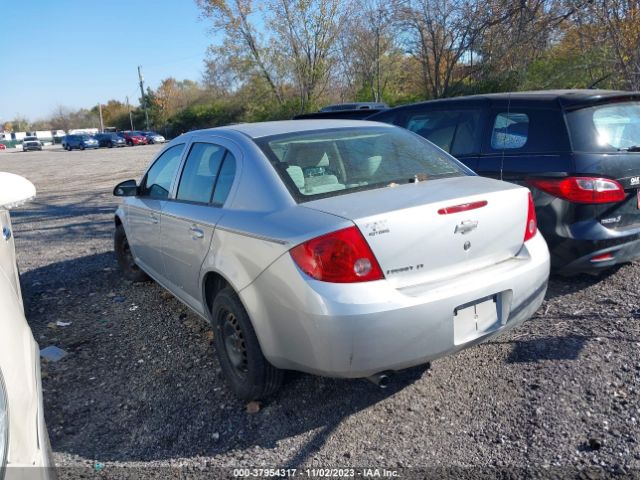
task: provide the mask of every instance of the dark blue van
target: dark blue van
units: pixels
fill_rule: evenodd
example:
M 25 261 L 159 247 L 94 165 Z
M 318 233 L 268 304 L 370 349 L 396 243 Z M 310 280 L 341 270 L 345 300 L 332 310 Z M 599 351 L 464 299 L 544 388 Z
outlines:
M 532 190 L 540 229 L 548 243 L 554 270 L 560 273 L 593 272 L 640 257 L 640 92 L 592 90 L 560 90 L 479 95 L 431 101 L 394 108 L 372 115 L 367 119 L 398 125 L 417 133 L 451 154 L 480 175 L 526 185 Z

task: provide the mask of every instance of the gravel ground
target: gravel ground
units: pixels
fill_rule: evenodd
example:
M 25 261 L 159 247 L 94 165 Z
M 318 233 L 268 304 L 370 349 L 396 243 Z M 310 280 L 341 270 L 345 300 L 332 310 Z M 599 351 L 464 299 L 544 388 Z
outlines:
M 639 303 L 640 265 L 627 265 L 601 280 L 587 276 L 551 280 L 546 301 L 534 318 L 506 336 L 433 363 L 431 370 L 417 368 L 397 375 L 388 390 L 381 390 L 365 380 L 345 381 L 291 373 L 280 393 L 253 415 L 226 388 L 212 347 L 212 333 L 208 325 L 155 283 L 131 284 L 120 277 L 112 252 L 113 212 L 117 202 L 110 192 L 118 181 L 139 177 L 159 146 L 68 153 L 60 149 L 28 153 L 0 153 L 0 169 L 28 176 L 37 186 L 38 198 L 12 213 L 28 318 L 40 347 L 56 345 L 70 352 L 62 361 L 42 365 L 45 412 L 56 462 L 64 479 L 99 470 L 102 476 L 166 477 L 189 471 L 232 475 L 215 467 L 305 468 L 311 466 L 332 467 L 427 468 L 425 475 L 461 477 L 524 475 L 524 469 L 535 469 L 543 475 L 569 476 L 586 467 L 603 468 L 591 474 L 638 474 L 640 470 L 640 353 Z M 68 327 L 55 327 L 55 321 L 72 322 Z

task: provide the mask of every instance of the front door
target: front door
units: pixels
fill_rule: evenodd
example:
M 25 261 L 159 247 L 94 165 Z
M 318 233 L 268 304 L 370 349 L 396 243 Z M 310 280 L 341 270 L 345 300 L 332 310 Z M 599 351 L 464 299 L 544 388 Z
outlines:
M 143 179 L 138 196 L 129 199 L 127 203 L 127 217 L 126 234 L 136 262 L 154 278 L 164 277 L 164 266 L 161 251 L 161 202 L 168 197 L 178 169 L 185 144 L 178 144 L 164 151 L 155 161 Z

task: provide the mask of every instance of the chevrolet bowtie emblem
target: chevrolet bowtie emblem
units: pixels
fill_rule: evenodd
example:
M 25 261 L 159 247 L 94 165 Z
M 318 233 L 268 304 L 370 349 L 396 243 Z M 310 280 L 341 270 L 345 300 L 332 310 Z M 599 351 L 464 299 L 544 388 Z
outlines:
M 454 233 L 459 233 L 463 235 L 468 233 L 473 230 L 477 228 L 478 224 L 478 221 L 466 220 L 457 225 L 456 226 Z

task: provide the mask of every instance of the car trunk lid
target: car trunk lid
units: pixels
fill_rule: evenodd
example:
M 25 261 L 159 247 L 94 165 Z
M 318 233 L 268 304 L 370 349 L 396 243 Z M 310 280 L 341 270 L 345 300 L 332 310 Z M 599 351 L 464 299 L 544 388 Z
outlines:
M 381 267 L 387 280 L 397 288 L 435 281 L 459 275 L 504 261 L 515 256 L 522 247 L 527 216 L 528 190 L 519 186 L 477 176 L 462 176 L 382 188 L 305 202 L 304 207 L 325 212 L 351 220 L 356 224 L 369 244 Z M 450 207 L 473 204 L 460 209 Z

